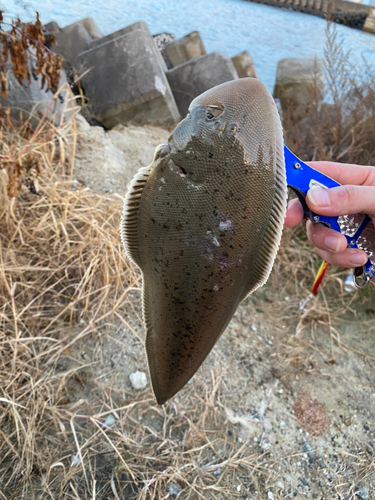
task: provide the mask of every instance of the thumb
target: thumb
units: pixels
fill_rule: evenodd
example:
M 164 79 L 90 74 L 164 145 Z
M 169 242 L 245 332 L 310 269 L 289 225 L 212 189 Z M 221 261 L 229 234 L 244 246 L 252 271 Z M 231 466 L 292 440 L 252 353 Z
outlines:
M 346 185 L 329 189 L 313 188 L 308 191 L 306 200 L 309 208 L 320 215 L 335 216 L 360 213 L 366 213 L 370 215 L 375 215 L 375 186 L 364 186 Z

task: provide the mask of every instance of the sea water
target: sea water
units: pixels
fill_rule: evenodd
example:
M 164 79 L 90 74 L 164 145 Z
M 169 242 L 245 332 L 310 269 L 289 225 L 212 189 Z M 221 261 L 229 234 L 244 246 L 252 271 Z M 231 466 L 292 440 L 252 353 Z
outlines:
M 178 38 L 194 30 L 198 30 L 202 38 L 207 52 L 218 51 L 231 57 L 246 49 L 251 53 L 259 77 L 271 92 L 274 85 L 277 63 L 281 58 L 304 58 L 323 57 L 326 40 L 326 21 L 318 17 L 240 0 L 73 0 L 30 0 L 21 2 L 20 0 L 0 0 L 0 7 L 6 10 L 6 20 L 19 14 L 22 20 L 30 20 L 38 10 L 43 23 L 54 20 L 62 27 L 75 22 L 85 17 L 92 17 L 104 35 L 108 34 L 139 20 L 145 21 L 151 33 L 170 32 Z M 350 50 L 350 62 L 360 70 L 365 59 L 371 67 L 375 67 L 375 35 L 369 34 L 340 25 L 335 25 L 338 31 L 338 37 L 342 42 L 345 50 Z

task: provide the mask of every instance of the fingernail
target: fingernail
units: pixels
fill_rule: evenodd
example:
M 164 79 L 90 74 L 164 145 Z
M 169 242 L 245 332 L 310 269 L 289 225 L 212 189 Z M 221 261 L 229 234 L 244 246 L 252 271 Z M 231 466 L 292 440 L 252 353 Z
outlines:
M 341 239 L 335 236 L 328 236 L 324 241 L 325 246 L 331 251 L 336 253 L 339 252 L 341 245 Z
M 317 205 L 323 207 L 327 207 L 330 205 L 330 201 L 328 191 L 327 189 L 315 188 L 308 190 L 307 196 L 314 205 Z
M 361 253 L 353 253 L 350 258 L 350 263 L 356 265 L 364 265 L 367 261 L 367 256 L 366 256 Z

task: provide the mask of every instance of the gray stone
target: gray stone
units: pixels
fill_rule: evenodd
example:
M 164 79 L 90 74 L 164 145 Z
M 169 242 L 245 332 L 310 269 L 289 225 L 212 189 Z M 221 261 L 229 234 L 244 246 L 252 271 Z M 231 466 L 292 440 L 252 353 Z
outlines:
M 145 373 L 140 371 L 132 372 L 129 376 L 130 381 L 133 387 L 137 390 L 144 389 L 147 385 L 147 377 Z
M 298 59 L 289 58 L 278 61 L 276 80 L 273 92 L 274 98 L 279 99 L 282 111 L 292 113 L 294 120 L 299 120 L 305 116 L 309 108 L 312 103 L 312 99 L 322 99 L 325 79 L 323 61 L 314 59 Z
M 212 53 L 196 58 L 168 71 L 166 74 L 181 115 L 185 116 L 191 101 L 203 92 L 217 85 L 228 81 L 237 79 L 237 72 L 230 58 L 224 56 L 217 52 Z
M 176 496 L 182 491 L 182 487 L 177 483 L 173 484 L 174 483 L 169 483 L 166 489 L 168 493 L 172 496 Z
M 163 129 L 147 125 L 143 127 L 130 125 L 126 126 L 119 125 L 106 133 L 102 127 L 90 126 L 79 113 L 76 117 L 77 138 L 74 171 L 75 178 L 94 191 L 102 192 L 113 192 L 124 196 L 127 187 L 138 170 L 142 167 L 151 164 L 156 147 L 160 144 L 168 142 L 169 132 Z
M 238 77 L 241 78 L 249 77 L 253 78 L 257 78 L 257 75 L 255 67 L 253 63 L 252 57 L 248 51 L 244 51 L 231 58 L 234 65 L 237 71 Z
M 45 84 L 42 90 L 41 85 L 42 79 L 41 75 L 36 75 L 34 69 L 36 66 L 36 58 L 33 51 L 29 48 L 28 57 L 28 63 L 31 77 L 30 84 L 26 78 L 21 84 L 14 74 L 10 58 L 5 65 L 4 70 L 6 79 L 7 93 L 7 98 L 0 97 L 0 103 L 3 108 L 10 107 L 12 118 L 18 121 L 24 122 L 29 119 L 31 120 L 31 125 L 34 129 L 45 112 L 47 117 L 52 120 L 55 125 L 71 119 L 74 107 L 71 98 L 70 89 L 68 85 L 64 69 L 60 73 L 61 76 L 59 84 L 59 88 L 64 87 L 60 92 L 56 99 L 53 99 L 55 92 L 51 90 L 46 91 L 47 85 Z
M 357 496 L 363 500 L 369 500 L 369 488 L 367 487 L 363 487 L 356 493 L 357 495 Z
M 77 58 L 78 54 L 88 49 L 93 41 L 102 38 L 102 35 L 92 19 L 90 18 L 86 18 L 82 20 L 60 29 L 56 33 L 56 39 L 57 45 L 52 47 L 54 51 L 62 55 L 67 62 L 76 69 Z
M 199 57 L 206 54 L 206 51 L 198 31 L 193 31 L 193 32 L 165 46 L 163 53 L 164 59 L 166 60 L 168 68 L 173 68 L 195 58 Z
M 156 44 L 160 51 L 164 49 L 166 45 L 167 45 L 175 41 L 175 39 L 174 35 L 168 32 L 164 32 L 152 36 Z
M 89 100 L 90 114 L 107 129 L 119 124 L 131 121 L 138 123 L 173 124 L 179 119 L 177 107 L 164 72 L 164 65 L 160 54 L 153 39 L 144 23 L 135 23 L 139 26 L 128 27 L 94 42 L 90 49 L 78 55 L 78 67 L 80 74 L 84 75 L 81 80 L 82 87 Z

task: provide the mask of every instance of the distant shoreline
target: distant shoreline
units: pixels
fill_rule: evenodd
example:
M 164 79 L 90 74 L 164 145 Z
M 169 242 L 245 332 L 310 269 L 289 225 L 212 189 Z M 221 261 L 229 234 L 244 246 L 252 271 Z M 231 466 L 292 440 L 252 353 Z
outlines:
M 332 21 L 356 29 L 362 30 L 365 26 L 366 20 L 372 13 L 374 9 L 369 6 L 343 0 L 244 0 L 247 1 L 287 9 L 313 15 L 318 17 L 327 18 L 331 14 Z

